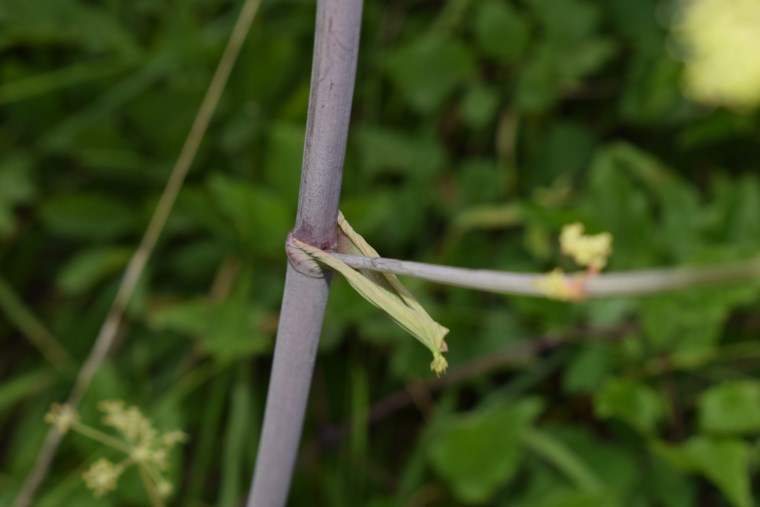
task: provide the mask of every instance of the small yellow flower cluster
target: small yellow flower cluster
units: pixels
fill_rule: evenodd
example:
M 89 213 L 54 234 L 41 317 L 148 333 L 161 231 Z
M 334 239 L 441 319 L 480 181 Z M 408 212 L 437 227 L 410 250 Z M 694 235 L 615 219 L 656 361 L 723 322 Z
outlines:
M 549 298 L 564 301 L 579 301 L 585 297 L 585 284 L 588 277 L 596 276 L 606 265 L 612 250 L 612 236 L 608 233 L 602 233 L 594 235 L 585 235 L 583 224 L 575 223 L 564 226 L 560 236 L 561 251 L 572 258 L 579 265 L 587 268 L 586 273 L 568 276 L 558 267 L 535 282 L 536 289 Z
M 571 257 L 579 265 L 594 271 L 601 271 L 606 265 L 609 257 L 612 251 L 612 236 L 608 233 L 602 233 L 594 235 L 584 235 L 584 227 L 580 222 L 564 226 L 560 236 L 560 243 L 562 252 Z
M 68 405 L 54 404 L 45 417 L 45 421 L 56 426 L 60 431 L 65 432 L 71 429 L 126 454 L 122 462 L 114 463 L 104 458 L 98 460 L 84 473 L 83 477 L 88 488 L 92 489 L 95 496 L 101 496 L 117 488 L 120 475 L 130 465 L 138 466 L 152 500 L 157 492 L 158 497 L 166 497 L 171 493 L 172 487 L 162 474 L 167 468 L 168 452 L 178 444 L 186 440 L 186 435 L 180 431 L 158 432 L 137 407 L 126 406 L 123 401 L 104 401 L 98 406 L 104 413 L 103 424 L 115 429 L 122 439 L 118 439 L 80 422 L 79 416 L 75 409 Z M 153 505 L 161 505 L 155 501 Z
M 116 464 L 105 458 L 101 458 L 92 465 L 84 472 L 83 477 L 88 488 L 92 489 L 94 497 L 99 497 L 117 488 L 119 478 L 124 469 L 124 465 Z
M 722 105 L 741 110 L 751 109 L 760 103 L 760 28 L 760 0 L 685 0 L 680 20 L 675 27 L 676 36 L 687 51 L 684 79 L 686 94 L 696 101 L 712 105 Z
M 62 434 L 67 433 L 71 428 L 79 422 L 79 416 L 76 410 L 69 405 L 56 403 L 52 405 L 49 411 L 45 414 L 44 419 L 46 423 L 54 425 Z
M 103 424 L 112 427 L 120 433 L 131 444 L 136 445 L 145 440 L 149 440 L 155 438 L 155 431 L 152 427 L 150 422 L 141 412 L 137 407 L 126 407 L 123 401 L 118 400 L 116 401 L 104 401 L 99 404 L 99 408 L 105 415 L 103 419 Z

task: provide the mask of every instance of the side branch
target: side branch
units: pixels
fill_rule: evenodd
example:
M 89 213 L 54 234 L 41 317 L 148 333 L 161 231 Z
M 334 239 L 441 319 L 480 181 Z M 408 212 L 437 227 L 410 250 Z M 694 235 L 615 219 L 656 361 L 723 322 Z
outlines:
M 651 294 L 698 286 L 750 279 L 760 279 L 760 257 L 749 260 L 697 267 L 645 270 L 603 274 L 592 277 L 585 281 L 584 292 L 586 297 L 597 298 Z M 545 293 L 538 287 L 538 282 L 546 275 L 460 268 L 393 259 L 368 257 L 331 253 L 331 254 L 353 268 L 384 272 L 413 277 L 443 284 L 490 292 L 518 295 L 545 297 Z

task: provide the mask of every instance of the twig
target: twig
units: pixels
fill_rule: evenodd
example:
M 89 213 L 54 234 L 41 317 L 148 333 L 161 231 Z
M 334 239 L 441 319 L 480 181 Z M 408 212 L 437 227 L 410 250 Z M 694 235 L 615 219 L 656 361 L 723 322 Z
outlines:
M 130 259 L 117 291 L 114 301 L 85 362 L 80 370 L 67 402 L 72 405 L 77 405 L 90 383 L 94 375 L 104 361 L 114 342 L 127 305 L 161 234 L 212 117 L 249 29 L 262 0 L 246 0 L 243 6 L 187 137 L 151 219 L 139 245 Z M 61 435 L 53 425 L 48 433 L 35 465 L 13 503 L 13 507 L 29 507 L 48 470 L 61 439 Z
M 584 293 L 586 297 L 597 298 L 650 294 L 682 289 L 695 286 L 721 283 L 754 278 L 760 278 L 760 258 L 699 267 L 647 270 L 602 274 L 587 279 L 584 283 Z M 392 273 L 398 275 L 404 275 L 448 285 L 499 293 L 545 297 L 545 293 L 538 288 L 537 284 L 545 275 L 459 268 L 386 258 L 374 258 L 330 253 L 353 268 Z
M 301 241 L 322 248 L 335 247 L 338 206 L 354 85 L 363 0 L 318 0 L 317 5 L 316 26 L 309 105 L 296 226 L 292 234 Z M 286 502 L 302 429 L 316 355 L 329 289 L 329 276 L 315 278 L 313 274 L 302 273 L 289 264 L 287 271 L 265 414 L 251 490 L 247 503 L 247 507 L 282 507 Z

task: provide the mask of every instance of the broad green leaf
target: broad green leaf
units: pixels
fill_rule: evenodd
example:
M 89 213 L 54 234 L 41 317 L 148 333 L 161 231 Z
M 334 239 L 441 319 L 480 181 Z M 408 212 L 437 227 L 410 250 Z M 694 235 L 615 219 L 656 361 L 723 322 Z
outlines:
M 107 277 L 121 270 L 127 263 L 132 253 L 131 249 L 119 247 L 104 247 L 86 250 L 77 255 L 61 268 L 56 281 L 58 286 L 65 292 L 69 294 L 80 294 L 87 291 Z
M 663 400 L 653 389 L 636 381 L 618 378 L 608 382 L 596 393 L 594 402 L 596 414 L 603 418 L 614 418 L 623 421 L 642 433 L 651 433 L 662 419 L 664 415 Z
M 486 127 L 496 116 L 499 112 L 499 102 L 500 98 L 498 93 L 495 89 L 482 85 L 469 88 L 460 104 L 460 113 L 464 122 L 471 127 L 476 129 Z
M 610 372 L 611 366 L 611 357 L 610 350 L 597 346 L 587 346 L 578 352 L 563 373 L 563 388 L 567 393 L 594 392 L 603 382 Z
M 94 4 L 73 0 L 58 0 L 51 2 L 44 0 L 4 0 L 0 8 L 0 48 L 8 44 L 22 42 L 32 42 L 40 45 L 47 44 L 64 46 L 68 44 L 74 44 L 90 51 L 114 50 L 124 54 L 133 54 L 136 50 L 130 32 L 123 29 L 118 15 Z
M 735 307 L 750 303 L 756 299 L 758 293 L 757 284 L 747 280 L 742 282 L 721 286 L 719 290 L 712 288 L 696 288 L 667 295 L 661 295 L 648 298 L 640 303 L 640 312 L 643 328 L 650 342 L 657 350 L 675 352 L 674 359 L 687 363 L 693 358 L 712 353 L 719 344 L 724 323 Z M 680 315 L 678 319 L 669 318 L 673 315 Z
M 97 193 L 67 193 L 51 200 L 42 206 L 41 213 L 42 220 L 47 230 L 56 235 L 73 238 L 96 239 L 107 239 L 116 238 L 134 230 L 139 221 L 135 215 L 135 210 L 126 203 L 109 197 L 105 194 Z
M 754 505 L 750 484 L 751 450 L 745 442 L 737 439 L 722 439 L 703 436 L 695 436 L 679 447 L 669 447 L 662 444 L 655 448 L 664 458 L 680 468 L 700 473 L 717 487 L 729 501 L 733 507 L 750 507 Z
M 709 389 L 700 396 L 699 403 L 699 421 L 701 430 L 705 432 L 725 434 L 739 434 L 760 432 L 760 382 L 754 381 L 725 382 Z
M 499 208 L 502 212 L 506 209 L 514 209 L 519 206 L 513 203 L 503 204 L 506 192 L 507 169 L 488 159 L 470 159 L 463 162 L 457 170 L 457 181 L 462 200 L 464 205 L 491 204 L 490 209 Z M 462 226 L 458 222 L 457 227 Z M 484 205 L 483 209 L 488 209 Z
M 364 127 L 357 129 L 356 135 L 360 156 L 361 168 L 366 175 L 372 177 L 382 174 L 395 174 L 418 179 L 422 181 L 430 181 L 443 166 L 445 161 L 445 153 L 442 147 L 433 139 L 377 127 Z
M 541 402 L 535 399 L 527 399 L 516 403 L 458 416 L 443 426 L 430 445 L 429 458 L 436 471 L 444 478 L 460 501 L 470 503 L 485 503 L 502 487 L 506 486 L 516 473 L 522 459 L 522 438 L 541 409 Z
M 477 9 L 473 18 L 473 25 L 477 41 L 485 54 L 499 59 L 504 63 L 511 63 L 519 59 L 527 49 L 530 38 L 530 24 L 526 16 L 509 3 L 496 0 L 482 0 L 476 4 Z
M 558 456 L 544 453 L 544 459 L 563 477 L 571 480 L 577 490 L 588 493 L 595 492 L 622 499 L 631 499 L 635 497 L 638 486 L 637 479 L 640 475 L 640 456 L 637 450 L 632 449 L 618 440 L 599 435 L 598 431 L 568 422 L 563 425 L 542 427 L 541 430 L 549 435 L 564 448 L 565 454 L 569 453 L 570 462 L 561 452 Z M 617 505 L 616 501 L 610 505 Z
M 604 147 L 596 152 L 591 162 L 587 178 L 587 189 L 581 199 L 580 208 L 597 223 L 598 228 L 609 232 L 614 236 L 615 254 L 611 260 L 609 269 L 624 269 L 656 264 L 658 260 L 658 247 L 657 222 L 649 194 L 641 186 L 638 175 L 649 170 L 653 163 L 652 159 L 642 157 L 639 151 L 625 144 L 612 144 Z
M 397 50 L 389 57 L 386 68 L 390 78 L 412 108 L 421 113 L 430 113 L 441 105 L 458 86 L 467 80 L 474 74 L 475 68 L 474 60 L 469 48 L 457 39 L 429 36 L 416 39 L 413 43 Z
M 683 100 L 681 93 L 681 73 L 682 67 L 679 62 L 662 50 L 662 45 L 650 39 L 648 43 L 648 47 L 642 48 L 631 57 L 624 83 L 620 105 L 620 115 L 622 120 L 629 122 L 647 125 L 659 125 L 663 120 L 667 122 L 679 115 Z M 621 0 L 628 4 L 635 4 L 626 0 Z
M 577 86 L 584 77 L 600 68 L 614 54 L 615 46 L 611 40 L 599 37 L 596 33 L 600 18 L 599 8 L 593 3 L 577 0 L 530 0 L 528 4 L 535 14 L 544 33 L 544 37 L 536 44 L 529 57 L 525 68 L 519 76 L 516 93 L 515 104 L 521 111 L 530 114 L 542 113 L 560 99 L 562 93 Z
M 202 350 L 222 363 L 263 353 L 270 349 L 272 342 L 271 336 L 261 329 L 269 316 L 261 308 L 253 305 L 250 299 L 253 281 L 250 272 L 243 271 L 239 276 L 234 292 L 225 300 L 216 302 L 205 299 L 193 299 L 155 310 L 150 317 L 150 323 L 157 329 L 177 332 L 198 342 Z
M 558 121 L 547 126 L 547 128 L 540 131 L 540 135 L 532 137 L 528 146 L 527 155 L 528 170 L 526 176 L 526 185 L 533 187 L 548 187 L 560 178 L 568 178 L 584 169 L 588 164 L 594 149 L 595 140 L 592 132 L 584 126 L 573 122 L 563 121 Z
M 260 332 L 261 325 L 266 317 L 263 313 L 244 301 L 234 299 L 219 303 L 213 303 L 202 300 L 194 300 L 157 311 L 152 320 L 157 329 L 164 329 L 182 333 L 190 338 L 197 339 L 203 351 L 222 362 L 263 353 L 271 347 L 271 339 Z
M 645 469 L 643 478 L 648 495 L 652 498 L 656 505 L 661 505 L 665 507 L 693 507 L 696 503 L 696 485 L 689 476 L 657 455 L 652 455 L 649 463 L 641 468 Z
M 458 234 L 463 234 L 472 230 L 508 229 L 521 225 L 524 221 L 523 207 L 519 204 L 492 205 L 482 205 L 466 209 L 454 217 L 452 223 L 452 229 Z
M 331 255 L 292 237 L 293 246 L 313 259 L 341 273 L 356 291 L 368 301 L 388 314 L 394 321 L 428 347 L 434 358 L 430 368 L 439 374 L 445 371 L 447 364 L 442 354 L 448 349 L 443 339 L 449 330 L 433 320 L 412 295 L 401 283 L 395 275 L 368 271 L 357 271 Z M 343 216 L 339 213 L 338 222 L 339 230 L 337 251 L 341 253 L 371 257 L 379 257 L 378 253 L 357 233 L 353 230 Z
M 43 391 L 53 385 L 56 379 L 54 374 L 47 368 L 43 368 L 28 372 L 4 380 L 0 385 L 0 414 L 4 413 L 10 415 L 7 409 L 19 401 L 33 396 Z
M 523 442 L 531 451 L 553 465 L 578 486 L 579 490 L 590 492 L 599 492 L 603 490 L 602 482 L 583 459 L 548 432 L 532 429 L 525 432 L 523 436 Z
M 286 206 L 285 199 L 276 193 L 252 184 L 247 181 L 232 178 L 215 173 L 209 180 L 208 184 L 214 203 L 230 222 L 242 243 L 254 251 L 273 257 L 280 257 L 282 250 L 282 244 L 294 220 L 293 211 Z

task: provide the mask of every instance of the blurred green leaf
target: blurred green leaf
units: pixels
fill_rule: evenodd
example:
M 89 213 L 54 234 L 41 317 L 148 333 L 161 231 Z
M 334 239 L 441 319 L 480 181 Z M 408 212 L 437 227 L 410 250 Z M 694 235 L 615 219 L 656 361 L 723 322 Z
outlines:
M 457 416 L 444 425 L 432 443 L 429 452 L 429 457 L 435 469 L 450 485 L 459 500 L 468 503 L 482 503 L 486 502 L 502 487 L 509 483 L 515 474 L 522 459 L 521 438 L 541 409 L 541 403 L 534 399 L 527 399 L 510 405 Z
M 603 385 L 599 391 L 595 393 L 594 404 L 596 414 L 602 418 L 614 418 L 623 421 L 642 433 L 652 433 L 664 417 L 664 407 L 662 398 L 653 390 L 646 385 L 630 380 L 617 378 L 609 381 Z
M 132 253 L 131 249 L 119 247 L 106 247 L 86 250 L 78 254 L 62 267 L 55 283 L 65 292 L 69 294 L 80 294 L 88 291 L 95 285 L 111 275 L 120 271 L 127 263 Z
M 534 453 L 540 456 L 553 465 L 575 483 L 579 490 L 595 493 L 600 492 L 603 488 L 601 481 L 582 459 L 548 432 L 533 429 L 525 432 L 523 439 L 526 446 Z
M 760 382 L 752 381 L 739 381 L 737 382 L 728 382 L 714 386 L 704 392 L 699 398 L 699 422 L 702 432 L 725 434 L 739 434 L 760 432 Z
M 430 181 L 441 168 L 445 160 L 444 150 L 432 139 L 428 139 L 380 128 L 361 128 L 355 135 L 360 153 L 361 168 L 368 178 L 382 174 L 395 174 L 424 181 Z
M 92 51 L 114 50 L 125 54 L 134 53 L 136 49 L 135 44 L 129 32 L 123 29 L 117 18 L 102 8 L 75 0 L 57 0 L 53 2 L 42 0 L 5 0 L 0 7 L 0 48 L 13 44 L 28 42 L 51 44 L 75 44 Z
M 271 132 L 270 146 L 267 155 L 267 162 L 265 168 L 267 180 L 291 208 L 297 204 L 298 190 L 299 185 L 305 135 L 304 126 L 287 123 L 275 125 Z
M 150 324 L 158 330 L 177 332 L 198 343 L 202 351 L 222 363 L 238 358 L 261 354 L 271 349 L 273 339 L 262 329 L 267 317 L 265 312 L 250 301 L 250 293 L 253 281 L 250 276 L 244 273 L 239 276 L 237 285 L 232 295 L 224 301 L 214 302 L 202 299 L 197 299 L 185 301 L 154 310 L 150 316 Z
M 600 19 L 599 12 L 595 4 L 580 0 L 530 0 L 529 4 L 545 33 L 545 37 L 537 44 L 517 82 L 515 101 L 520 110 L 531 115 L 544 112 L 560 99 L 561 94 L 577 86 L 581 78 L 596 71 L 613 56 L 616 46 L 610 39 L 600 37 L 596 34 Z
M 15 226 L 14 208 L 19 205 L 25 203 L 33 197 L 36 191 L 35 187 L 30 177 L 32 169 L 32 162 L 27 156 L 19 154 L 0 161 L 0 238 L 7 236 L 12 232 Z
M 498 59 L 504 63 L 511 63 L 519 59 L 527 49 L 530 37 L 530 23 L 526 16 L 509 3 L 493 0 L 485 0 L 477 3 L 475 13 L 473 17 L 473 26 L 478 44 L 485 54 Z
M 564 121 L 551 124 L 532 139 L 526 150 L 526 165 L 529 170 L 524 183 L 527 189 L 540 186 L 548 187 L 555 183 L 559 178 L 569 179 L 583 169 L 589 162 L 593 152 L 595 140 L 591 131 L 581 125 Z
M 657 350 L 674 352 L 677 358 L 687 358 L 712 353 L 719 342 L 722 329 L 726 319 L 734 307 L 754 301 L 760 290 L 756 284 L 748 283 L 725 285 L 718 291 L 706 288 L 684 291 L 670 295 L 662 295 L 648 298 L 640 303 L 640 315 L 643 329 L 652 346 Z M 679 315 L 679 319 L 669 319 L 668 315 Z
M 53 384 L 55 379 L 54 374 L 46 368 L 26 373 L 7 380 L 0 385 L 0 414 L 19 401 L 43 390 Z
M 506 170 L 494 163 L 486 159 L 473 159 L 464 161 L 457 171 L 457 184 L 463 201 L 467 205 L 501 202 L 506 194 Z M 493 220 L 501 213 L 501 217 L 506 218 L 505 209 L 515 210 L 515 206 L 498 205 L 491 207 L 484 207 L 470 208 L 469 212 L 458 216 L 455 220 L 455 226 L 463 230 L 465 225 L 473 226 L 475 217 L 484 221 Z M 494 225 L 495 221 L 489 222 Z
M 208 181 L 208 187 L 214 203 L 233 227 L 241 241 L 251 250 L 273 258 L 281 258 L 286 237 L 295 220 L 295 211 L 286 205 L 284 199 L 273 192 L 247 182 L 218 174 L 214 174 Z
M 750 507 L 754 505 L 750 486 L 749 473 L 751 454 L 749 447 L 743 441 L 732 439 L 717 439 L 704 436 L 697 436 L 690 439 L 680 447 L 664 448 L 659 449 L 665 458 L 672 462 L 677 466 L 700 473 L 716 486 L 725 496 L 733 507 Z
M 140 218 L 135 216 L 134 209 L 124 202 L 100 193 L 90 192 L 64 194 L 50 200 L 41 208 L 41 216 L 44 226 L 52 233 L 60 236 L 80 239 L 103 240 L 121 237 L 127 233 L 135 231 L 137 226 L 142 224 Z
M 585 39 L 594 31 L 600 20 L 600 14 L 598 4 L 584 0 L 528 0 L 527 3 L 547 33 L 547 38 L 554 41 L 563 42 L 573 42 Z
M 575 393 L 584 392 L 588 393 L 596 391 L 610 373 L 611 367 L 611 358 L 608 350 L 598 346 L 587 346 L 578 351 L 578 352 L 563 374 L 563 388 L 569 393 Z
M 420 113 L 430 113 L 441 105 L 457 87 L 472 77 L 475 67 L 472 55 L 468 47 L 456 39 L 430 36 L 416 40 L 408 46 L 401 47 L 388 57 L 386 67 L 389 77 L 410 106 Z
M 649 491 L 655 502 L 664 507 L 690 507 L 695 505 L 697 497 L 696 486 L 688 476 L 658 456 L 654 455 L 642 479 L 645 489 Z
M 464 122 L 473 128 L 484 128 L 493 120 L 498 113 L 499 100 L 500 100 L 498 92 L 492 88 L 483 85 L 470 87 L 465 94 L 460 105 L 460 113 Z

